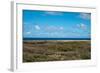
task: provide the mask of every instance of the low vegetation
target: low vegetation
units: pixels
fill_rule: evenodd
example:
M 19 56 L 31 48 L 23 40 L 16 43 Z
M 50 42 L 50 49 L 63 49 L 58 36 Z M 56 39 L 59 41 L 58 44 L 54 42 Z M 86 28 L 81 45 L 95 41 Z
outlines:
M 39 40 L 37 41 L 23 41 L 23 62 L 34 62 L 49 61 L 56 61 L 71 60 L 79 60 L 90 59 L 91 57 L 91 45 L 90 41 L 53 41 L 55 40 L 51 41 L 47 40 L 49 41 L 41 41 L 43 40 L 39 41 Z

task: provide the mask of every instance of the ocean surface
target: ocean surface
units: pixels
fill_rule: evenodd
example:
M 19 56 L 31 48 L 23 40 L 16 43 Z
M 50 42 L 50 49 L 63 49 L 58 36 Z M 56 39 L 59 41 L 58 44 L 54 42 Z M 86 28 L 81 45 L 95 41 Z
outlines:
M 91 40 L 91 38 L 23 38 L 23 40 Z

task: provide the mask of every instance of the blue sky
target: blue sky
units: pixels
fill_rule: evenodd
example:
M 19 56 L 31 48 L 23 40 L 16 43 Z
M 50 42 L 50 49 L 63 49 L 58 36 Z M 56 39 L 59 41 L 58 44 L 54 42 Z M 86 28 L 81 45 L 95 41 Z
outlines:
M 54 11 L 44 11 L 28 10 L 23 10 L 23 37 L 26 38 L 90 38 L 91 30 L 91 15 L 90 13 L 70 12 L 60 12 L 56 11 L 58 12 Z

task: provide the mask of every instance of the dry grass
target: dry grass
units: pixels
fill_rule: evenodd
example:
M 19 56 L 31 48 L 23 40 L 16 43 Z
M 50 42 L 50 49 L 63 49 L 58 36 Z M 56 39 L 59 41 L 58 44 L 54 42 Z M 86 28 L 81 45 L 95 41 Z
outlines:
M 48 61 L 55 61 L 70 60 L 75 60 L 90 59 L 91 57 L 91 42 L 89 41 L 63 41 L 65 42 L 61 41 L 24 41 L 23 44 L 23 62 L 33 62 Z

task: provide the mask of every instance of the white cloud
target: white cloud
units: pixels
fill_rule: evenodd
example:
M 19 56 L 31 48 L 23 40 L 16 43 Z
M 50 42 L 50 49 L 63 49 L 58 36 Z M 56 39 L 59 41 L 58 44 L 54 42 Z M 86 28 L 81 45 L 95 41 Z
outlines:
M 84 29 L 85 30 L 87 28 L 85 24 L 82 23 L 77 25 L 80 29 Z
M 47 26 L 45 29 L 46 31 L 51 32 L 61 31 L 65 28 L 64 27 L 60 26 Z
M 50 11 L 45 12 L 46 14 L 53 15 L 62 15 L 64 13 L 60 12 Z
M 29 31 L 27 32 L 25 33 L 27 34 L 31 34 L 31 32 Z
M 59 27 L 60 31 L 61 30 L 65 29 L 63 27 Z
M 91 14 L 87 13 L 80 13 L 79 17 L 83 19 L 90 19 L 91 18 Z
M 40 30 L 40 26 L 39 25 L 35 25 L 35 29 L 38 30 Z

